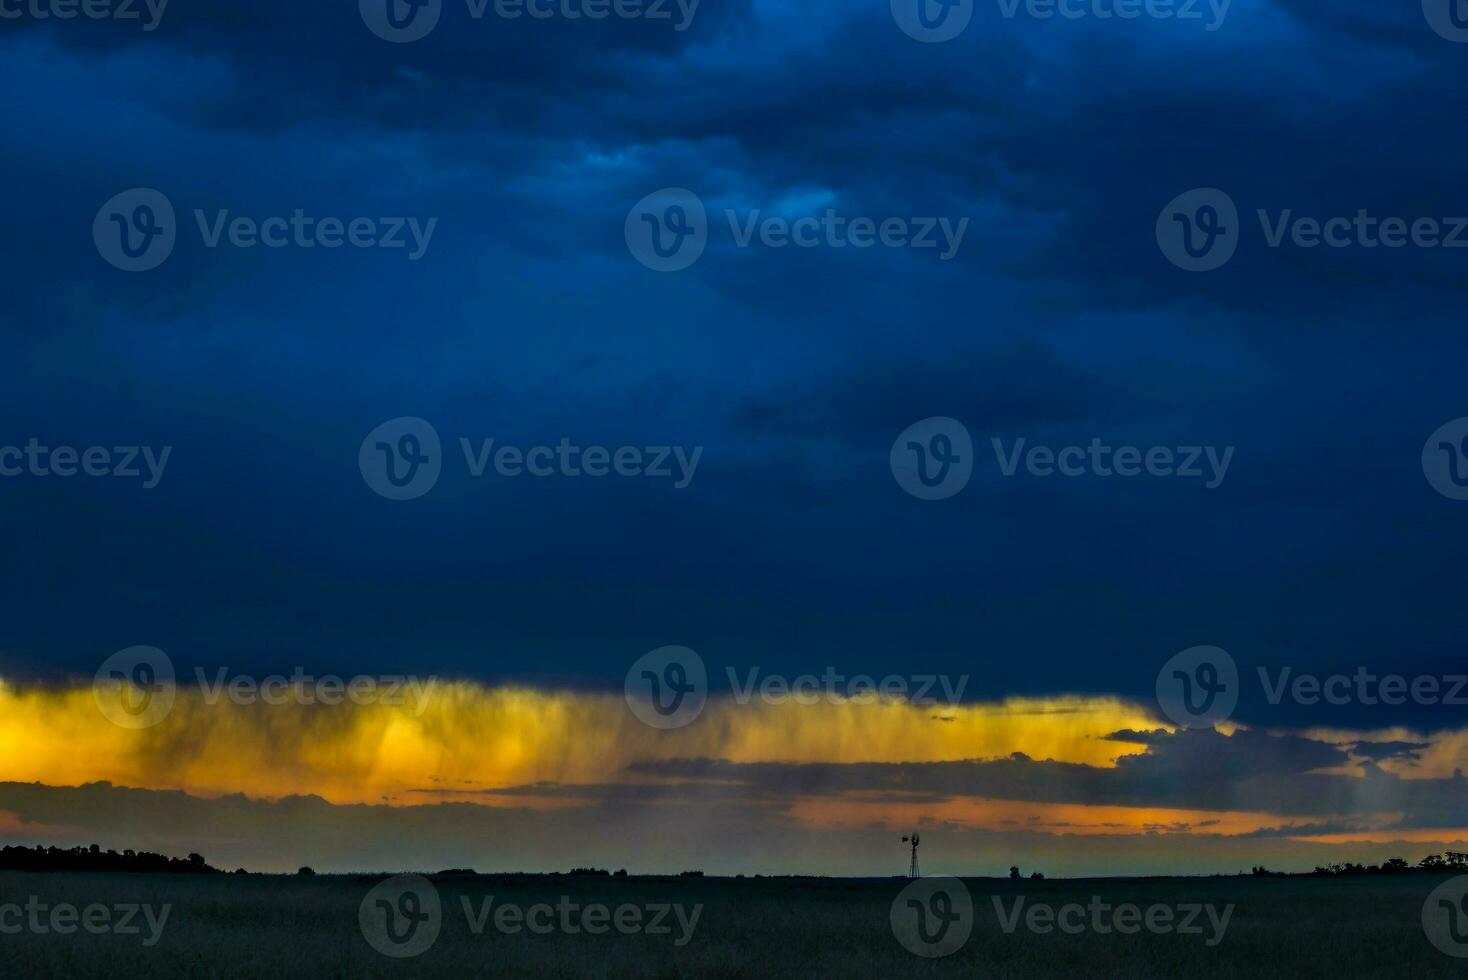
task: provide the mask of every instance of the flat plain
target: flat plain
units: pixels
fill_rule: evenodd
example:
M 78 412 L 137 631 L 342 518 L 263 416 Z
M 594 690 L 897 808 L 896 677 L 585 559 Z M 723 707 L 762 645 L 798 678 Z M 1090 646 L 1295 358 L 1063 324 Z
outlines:
M 387 875 L 306 876 L 3 872 L 0 876 L 0 955 L 8 977 L 347 977 L 672 978 L 960 977 L 965 978 L 1157 978 L 1443 978 L 1468 976 L 1468 960 L 1450 957 L 1430 944 L 1421 922 L 1424 900 L 1448 876 L 1410 875 L 1349 878 L 1190 878 L 1046 880 L 964 879 L 973 907 L 972 933 L 959 950 L 941 958 L 922 958 L 905 949 L 892 928 L 892 906 L 907 883 L 902 879 L 584 877 L 547 875 L 429 876 L 441 905 L 441 928 L 423 953 L 402 959 L 385 956 L 368 943 L 358 917 L 365 898 Z M 155 931 L 141 912 L 133 917 L 138 933 L 53 931 L 48 911 L 37 913 L 46 930 L 31 928 L 26 905 L 38 908 L 104 906 L 115 924 L 126 906 L 168 907 L 167 918 Z M 1175 925 L 1189 906 L 1233 907 L 1222 934 L 1205 914 L 1198 917 L 1199 933 L 1120 932 L 1091 908 L 1168 906 Z M 659 906 L 682 905 L 684 920 L 665 912 L 661 932 L 582 929 L 587 906 L 633 907 L 645 927 Z M 504 931 L 495 926 L 498 910 L 507 904 L 524 914 L 535 905 L 575 909 L 576 931 Z M 1080 932 L 1028 927 L 1034 906 L 1084 906 L 1065 920 Z M 685 922 L 701 906 L 691 931 Z

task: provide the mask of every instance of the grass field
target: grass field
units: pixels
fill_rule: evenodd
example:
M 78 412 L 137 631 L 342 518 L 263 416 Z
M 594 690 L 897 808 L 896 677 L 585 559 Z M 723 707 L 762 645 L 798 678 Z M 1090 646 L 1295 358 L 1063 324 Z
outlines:
M 1440 978 L 1468 976 L 1468 960 L 1448 957 L 1427 941 L 1421 919 L 1424 898 L 1450 876 L 1404 876 L 1343 879 L 1256 879 L 1246 878 L 1022 881 L 965 879 L 973 907 L 972 933 L 959 950 L 941 959 L 921 958 L 904 949 L 889 918 L 903 880 L 593 878 L 549 876 L 433 878 L 442 925 L 430 948 L 410 958 L 385 957 L 370 945 L 358 916 L 366 897 L 386 876 L 224 876 L 0 872 L 0 960 L 6 977 L 424 977 L 795 978 L 839 977 L 1112 978 Z M 1018 898 L 1032 906 L 1095 905 L 1233 906 L 1222 936 L 1204 914 L 1201 934 L 1098 933 L 1088 925 L 1078 934 L 1030 931 L 1022 916 L 1010 934 L 1001 927 L 994 896 L 1011 922 Z M 571 919 L 575 935 L 556 925 L 548 933 L 499 931 L 496 914 L 513 929 L 519 909 L 544 930 L 550 914 L 526 912 L 540 903 Z M 633 917 L 648 926 L 658 906 L 681 904 L 685 918 L 663 916 L 664 935 L 631 930 Z M 159 929 L 140 912 L 130 920 L 137 933 L 101 932 L 104 905 L 110 926 L 123 924 L 126 907 L 150 905 Z M 621 932 L 585 909 L 629 906 Z M 55 909 L 75 906 L 78 920 L 54 919 Z M 479 935 L 470 927 L 493 898 Z M 76 928 L 72 934 L 56 934 L 53 923 Z M 89 921 L 97 935 L 76 924 Z

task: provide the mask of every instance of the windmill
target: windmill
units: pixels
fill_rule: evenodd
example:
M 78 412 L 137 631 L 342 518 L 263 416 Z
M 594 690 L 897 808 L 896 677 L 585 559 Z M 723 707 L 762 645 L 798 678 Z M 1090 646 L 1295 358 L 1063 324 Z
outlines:
M 909 878 L 916 878 L 920 877 L 918 857 L 917 852 L 920 840 L 919 835 L 915 832 L 910 836 L 903 836 L 902 841 L 911 843 L 911 861 L 910 865 Z

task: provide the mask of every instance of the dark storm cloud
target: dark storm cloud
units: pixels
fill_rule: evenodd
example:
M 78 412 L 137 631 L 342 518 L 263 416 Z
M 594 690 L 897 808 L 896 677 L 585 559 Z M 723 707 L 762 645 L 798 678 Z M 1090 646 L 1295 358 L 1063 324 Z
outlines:
M 172 0 L 156 29 L 145 32 L 123 20 L 38 21 L 24 16 L 6 23 L 12 37 L 37 38 L 95 59 L 132 56 L 218 59 L 236 70 L 237 81 L 211 121 L 223 127 L 278 128 L 295 121 L 359 116 L 380 121 L 475 129 L 462 101 L 475 95 L 472 89 L 454 92 L 455 85 L 503 86 L 504 105 L 486 107 L 495 113 L 534 119 L 533 109 L 563 99 L 585 103 L 625 93 L 628 81 L 617 64 L 649 72 L 657 58 L 676 58 L 685 48 L 742 33 L 750 17 L 749 0 L 699 4 L 686 30 L 678 31 L 670 21 L 610 17 L 599 21 L 559 19 L 551 25 L 526 16 L 510 19 L 496 16 L 494 2 L 477 18 L 477 3 L 446 1 L 438 29 L 412 44 L 388 44 L 368 30 L 356 3 L 306 3 L 267 9 L 238 0 Z M 292 92 L 297 98 L 276 100 L 260 97 L 276 89 Z
M 1461 264 L 1452 252 L 1266 249 L 1256 223 L 1232 264 L 1195 276 L 1169 266 L 1151 237 L 1158 210 L 1181 190 L 1214 184 L 1234 195 L 1247 226 L 1258 207 L 1312 214 L 1462 215 L 1464 62 L 1407 7 L 1238 4 L 1213 35 L 1171 24 L 1006 21 L 987 10 L 951 45 L 915 45 L 894 28 L 885 4 L 703 1 L 688 32 L 636 21 L 571 24 L 464 20 L 459 4 L 428 40 L 389 46 L 366 31 L 353 4 L 173 3 L 154 33 L 84 23 L 6 24 L 0 77 L 17 97 L 0 109 L 0 171 L 12 193 L 0 278 L 4 443 L 149 442 L 176 446 L 169 478 L 150 496 L 99 484 L 6 482 L 0 525 L 18 558 L 0 572 L 12 619 L 0 647 L 5 672 L 87 674 L 113 649 L 153 642 L 190 664 L 255 669 L 414 670 L 615 686 L 636 655 L 667 642 L 691 642 L 716 666 L 972 673 L 974 695 L 1066 690 L 1150 695 L 1156 670 L 1174 651 L 1206 641 L 1230 648 L 1248 677 L 1256 665 L 1446 672 L 1462 661 L 1461 510 L 1430 491 L 1416 463 L 1425 436 L 1462 407 Z M 375 499 L 355 472 L 359 440 L 386 417 L 430 417 L 456 457 L 458 438 L 705 445 L 700 479 L 677 496 L 626 483 L 470 481 L 461 470 L 410 507 Z M 88 234 L 97 207 L 119 189 L 160 186 L 190 224 L 190 211 L 439 216 L 433 250 L 411 267 L 388 254 L 209 250 L 190 240 L 157 273 L 127 277 L 102 263 Z M 830 208 L 849 214 L 967 216 L 972 224 L 953 262 L 921 255 L 733 248 L 722 212 Z M 1000 477 L 989 439 L 1239 447 L 1229 478 L 1216 492 L 1182 484 Z M 706 198 L 719 240 L 686 274 L 653 276 L 628 257 L 621 224 L 634 201 L 661 186 L 689 186 Z M 901 494 L 886 467 L 893 438 L 929 415 L 957 416 L 972 428 L 980 466 L 962 497 L 928 506 Z M 1447 725 L 1447 709 L 1265 706 L 1251 687 L 1239 715 L 1279 723 Z M 1006 778 L 1047 764 L 1006 761 Z
M 1248 840 L 1273 839 L 1303 836 L 1318 836 L 1354 833 L 1360 833 L 1371 828 L 1360 822 L 1344 821 L 1304 823 L 1263 828 L 1238 835 L 1239 839 Z

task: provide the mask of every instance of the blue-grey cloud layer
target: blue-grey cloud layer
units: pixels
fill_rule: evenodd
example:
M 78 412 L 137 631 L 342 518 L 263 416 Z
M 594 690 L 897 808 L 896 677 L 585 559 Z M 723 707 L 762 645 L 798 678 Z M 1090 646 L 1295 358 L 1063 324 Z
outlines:
M 5 669 L 84 672 L 124 645 L 154 643 L 190 664 L 454 673 L 608 685 L 645 649 L 686 642 L 718 665 L 969 673 L 971 695 L 1064 690 L 1150 692 L 1157 667 L 1179 648 L 1214 642 L 1252 666 L 1461 673 L 1463 507 L 1432 492 L 1417 463 L 1426 436 L 1464 408 L 1461 252 L 1266 248 L 1253 211 L 1446 217 L 1468 213 L 1462 188 L 1465 49 L 1431 33 L 1415 8 L 1236 1 L 1218 32 L 1178 21 L 1009 21 L 984 4 L 959 40 L 920 46 L 895 29 L 886 3 L 704 2 L 688 32 L 649 22 L 470 21 L 453 2 L 440 29 L 419 44 L 387 45 L 365 30 L 352 3 L 281 8 L 176 0 L 153 33 L 114 24 L 4 22 L 0 76 L 18 96 L 0 108 L 9 219 L 0 233 L 0 444 L 173 444 L 168 477 L 152 492 L 107 481 L 11 479 L 0 482 Z M 459 436 L 520 444 L 703 445 L 703 464 L 688 490 L 648 480 L 471 480 L 457 464 L 426 499 L 395 505 L 373 495 L 356 472 L 357 444 L 380 421 L 405 414 L 430 418 L 453 449 Z M 91 221 L 102 201 L 133 185 L 164 189 L 191 228 L 190 212 L 438 217 L 440 226 L 422 261 L 379 250 L 205 249 L 191 231 L 161 270 L 130 276 L 106 266 L 91 244 Z M 969 217 L 964 247 L 950 263 L 920 251 L 734 248 L 721 213 L 829 207 L 848 215 Z M 1004 478 L 989 446 L 1005 442 L 1237 446 L 1227 480 L 1211 492 L 1192 481 Z M 715 215 L 714 243 L 690 271 L 658 276 L 628 256 L 621 225 L 633 202 L 665 185 L 694 188 Z M 891 440 L 916 419 L 959 417 L 976 436 L 978 471 L 962 496 L 933 505 L 903 495 L 886 467 Z M 1206 276 L 1180 272 L 1157 249 L 1152 226 L 1163 203 L 1199 185 L 1229 190 L 1248 234 L 1233 262 Z M 1269 707 L 1253 691 L 1240 715 L 1272 721 L 1447 723 L 1447 710 Z

